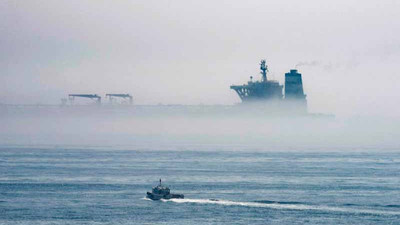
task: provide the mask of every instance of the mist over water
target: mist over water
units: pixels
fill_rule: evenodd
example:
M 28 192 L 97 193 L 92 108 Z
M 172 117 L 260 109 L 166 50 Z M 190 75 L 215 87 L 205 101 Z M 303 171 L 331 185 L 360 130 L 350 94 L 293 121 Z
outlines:
M 283 116 L 266 114 L 244 108 L 235 111 L 231 106 L 224 108 L 220 106 L 211 107 L 197 106 L 193 109 L 186 107 L 104 107 L 84 107 L 54 107 L 2 107 L 1 114 L 0 142 L 4 145 L 69 146 L 82 146 L 142 149 L 156 147 L 169 149 L 176 147 L 201 149 L 216 146 L 227 149 L 280 150 L 298 150 L 375 149 L 390 149 L 394 150 L 399 147 L 400 123 L 397 118 L 365 116 L 343 117 L 330 117 L 314 115 L 306 116 L 287 115 Z
M 303 147 L 395 148 L 399 146 L 400 107 L 396 104 L 400 98 L 398 73 L 399 49 L 399 4 L 395 1 L 376 2 L 338 1 L 326 3 L 314 0 L 303 2 L 287 0 L 276 3 L 257 0 L 249 2 L 236 1 L 204 2 L 183 1 L 105 2 L 81 1 L 75 4 L 68 1 L 34 3 L 5 1 L 0 3 L 0 11 L 4 17 L 0 22 L 2 30 L 0 60 L 0 144 L 13 145 L 129 146 L 168 145 L 223 145 L 250 146 L 262 149 Z M 229 85 L 246 83 L 251 75 L 256 80 L 260 80 L 259 59 L 267 59 L 269 72 L 266 78 L 284 83 L 284 73 L 296 68 L 302 76 L 309 112 L 337 115 L 331 120 L 254 116 L 249 112 L 232 116 L 229 110 L 188 116 L 169 109 L 152 115 L 151 110 L 139 113 L 147 116 L 137 117 L 135 110 L 101 109 L 82 107 L 59 109 L 60 100 L 73 93 L 97 94 L 103 96 L 107 93 L 130 93 L 136 105 L 178 104 L 193 105 L 234 105 L 241 101 Z M 30 107 L 8 107 L 17 104 L 32 105 L 51 105 L 49 109 Z M 196 109 L 203 112 L 209 109 Z

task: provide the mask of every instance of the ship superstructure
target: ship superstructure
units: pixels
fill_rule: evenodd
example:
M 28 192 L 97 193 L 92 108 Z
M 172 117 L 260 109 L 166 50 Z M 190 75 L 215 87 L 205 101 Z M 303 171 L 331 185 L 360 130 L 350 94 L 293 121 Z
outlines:
M 304 93 L 302 81 L 302 75 L 294 69 L 290 70 L 290 72 L 285 74 L 285 87 L 277 81 L 267 79 L 268 67 L 265 60 L 261 60 L 260 65 L 261 74 L 262 76 L 260 81 L 253 81 L 252 75 L 246 85 L 233 85 L 229 87 L 236 91 L 242 102 L 242 104 L 253 103 L 261 103 L 257 105 L 263 105 L 267 106 L 273 104 L 267 104 L 274 102 L 274 107 L 279 106 L 281 109 L 293 111 L 307 111 L 307 105 L 306 96 Z
M 236 91 L 239 96 L 243 102 L 251 102 L 263 100 L 282 99 L 283 97 L 282 92 L 283 86 L 277 81 L 272 80 L 268 80 L 267 77 L 268 68 L 265 60 L 261 60 L 260 67 L 262 77 L 261 81 L 253 81 L 253 77 L 251 76 L 247 84 L 241 85 L 232 85 L 230 88 Z

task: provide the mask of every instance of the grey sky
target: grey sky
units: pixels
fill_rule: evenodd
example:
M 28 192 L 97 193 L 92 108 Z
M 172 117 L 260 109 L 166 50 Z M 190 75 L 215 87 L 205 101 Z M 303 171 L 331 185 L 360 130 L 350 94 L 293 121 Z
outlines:
M 72 92 L 104 94 L 110 92 L 132 93 L 137 104 L 175 103 L 188 104 L 230 104 L 240 101 L 235 93 L 229 89 L 229 85 L 245 83 L 250 75 L 258 76 L 258 61 L 265 57 L 270 67 L 270 76 L 282 82 L 284 73 L 299 64 L 298 69 L 302 73 L 310 110 L 316 112 L 330 112 L 340 114 L 379 114 L 398 115 L 400 111 L 400 80 L 398 76 L 400 56 L 400 3 L 396 1 L 356 1 L 352 0 L 318 1 L 165 1 L 0 1 L 0 103 L 49 103 L 58 104 L 61 98 Z

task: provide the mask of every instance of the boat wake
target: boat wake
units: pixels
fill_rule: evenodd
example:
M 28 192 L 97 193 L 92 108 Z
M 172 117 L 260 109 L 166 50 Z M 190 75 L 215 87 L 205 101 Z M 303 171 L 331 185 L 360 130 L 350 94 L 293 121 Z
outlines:
M 325 211 L 342 213 L 357 214 L 363 214 L 386 215 L 400 215 L 400 211 L 388 211 L 369 209 L 361 209 L 349 207 L 320 206 L 318 205 L 309 205 L 297 202 L 286 202 L 266 201 L 244 202 L 224 200 L 210 199 L 171 199 L 167 200 L 163 199 L 160 201 L 166 202 L 183 203 L 206 204 L 214 204 L 228 206 L 235 206 L 252 207 L 267 208 L 287 210 L 304 210 Z

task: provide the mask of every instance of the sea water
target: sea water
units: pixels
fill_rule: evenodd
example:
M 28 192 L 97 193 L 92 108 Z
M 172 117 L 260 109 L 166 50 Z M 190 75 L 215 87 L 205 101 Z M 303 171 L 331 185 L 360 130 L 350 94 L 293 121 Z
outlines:
M 360 151 L 349 150 L 335 151 L 314 150 L 310 151 L 252 151 L 244 149 L 228 150 L 215 149 L 182 151 L 183 150 L 115 150 L 82 148 L 78 149 L 50 148 L 20 148 L 2 147 L 0 151 L 0 224 L 336 224 L 400 224 L 400 153 L 376 150 Z M 146 192 L 159 183 L 160 178 L 171 188 L 171 192 L 185 194 L 185 199 L 179 199 L 152 201 L 145 198 Z

